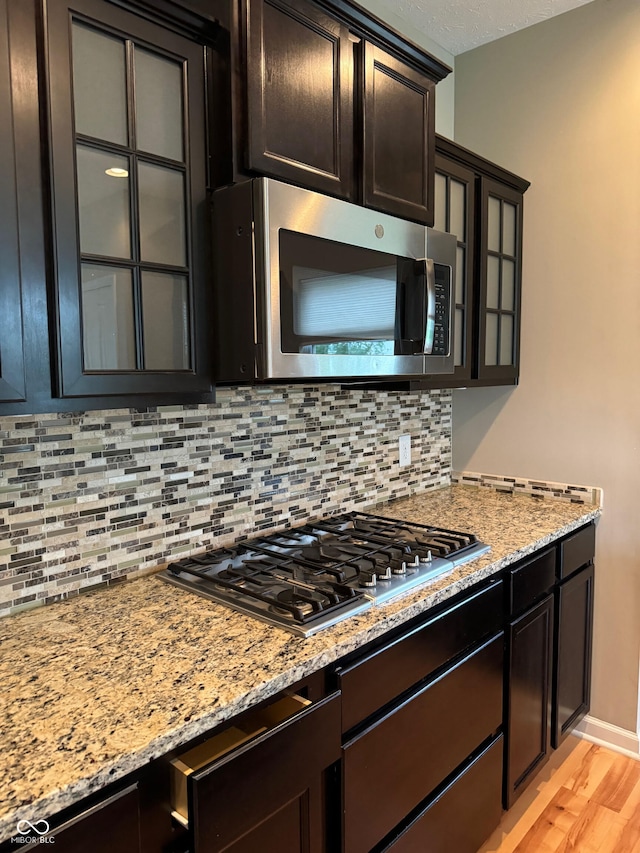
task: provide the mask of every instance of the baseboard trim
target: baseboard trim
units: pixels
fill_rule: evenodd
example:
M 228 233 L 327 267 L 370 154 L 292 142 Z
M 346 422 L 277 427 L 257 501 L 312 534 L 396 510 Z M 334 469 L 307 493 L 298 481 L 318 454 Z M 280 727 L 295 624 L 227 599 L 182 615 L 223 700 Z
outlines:
M 624 729 L 591 716 L 587 714 L 574 730 L 574 734 L 598 745 L 640 760 L 640 741 L 637 733 Z

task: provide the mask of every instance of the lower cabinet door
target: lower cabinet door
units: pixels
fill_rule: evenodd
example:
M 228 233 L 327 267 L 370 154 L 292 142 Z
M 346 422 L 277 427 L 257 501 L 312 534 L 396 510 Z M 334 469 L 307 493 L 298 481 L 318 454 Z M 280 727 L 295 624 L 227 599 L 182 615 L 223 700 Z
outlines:
M 421 850 L 430 853 L 475 853 L 497 826 L 502 815 L 502 780 L 504 739 L 502 734 L 478 756 L 452 781 L 408 827 L 400 836 L 384 849 L 396 853 L 416 853 Z
M 366 853 L 382 841 L 477 749 L 501 727 L 503 712 L 503 633 L 484 644 L 345 745 L 343 752 L 343 821 L 344 853 Z
M 39 835 L 43 821 L 34 821 L 33 844 L 38 847 L 43 843 L 55 844 L 54 849 L 60 853 L 115 853 L 140 853 L 140 813 L 138 788 L 134 785 L 108 798 L 58 826 L 53 825 L 45 837 Z M 25 844 L 11 849 L 31 849 L 31 845 Z
M 557 588 L 556 604 L 557 644 L 557 661 L 555 675 L 552 735 L 552 744 L 555 749 L 588 711 L 590 706 L 591 660 L 593 618 L 594 566 L 590 565 Z
M 509 641 L 509 677 L 505 798 L 507 809 L 513 804 L 532 776 L 548 757 L 550 751 L 551 693 L 553 630 L 553 595 L 549 595 L 538 604 L 511 623 Z
M 325 770 L 340 758 L 340 694 L 333 694 L 280 725 L 188 777 L 189 797 L 189 825 L 192 835 L 192 853 L 321 853 L 327 849 L 327 822 Z

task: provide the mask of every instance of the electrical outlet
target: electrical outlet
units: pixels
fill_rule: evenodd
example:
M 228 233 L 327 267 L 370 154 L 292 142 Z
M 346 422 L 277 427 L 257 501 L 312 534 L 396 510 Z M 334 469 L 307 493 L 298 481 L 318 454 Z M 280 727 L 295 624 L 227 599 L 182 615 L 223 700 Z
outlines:
M 399 437 L 399 467 L 406 467 L 411 465 L 411 437 L 408 433 Z

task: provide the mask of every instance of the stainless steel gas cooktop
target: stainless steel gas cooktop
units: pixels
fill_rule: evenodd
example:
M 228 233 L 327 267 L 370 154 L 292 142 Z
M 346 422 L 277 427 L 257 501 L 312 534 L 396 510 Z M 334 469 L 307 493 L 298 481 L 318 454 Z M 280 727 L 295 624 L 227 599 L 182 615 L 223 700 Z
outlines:
M 474 535 L 357 512 L 350 512 L 238 544 L 231 548 L 212 551 L 173 563 L 159 575 L 162 579 L 272 624 L 306 637 L 376 604 L 380 604 L 419 587 L 488 551 L 490 547 L 480 542 Z

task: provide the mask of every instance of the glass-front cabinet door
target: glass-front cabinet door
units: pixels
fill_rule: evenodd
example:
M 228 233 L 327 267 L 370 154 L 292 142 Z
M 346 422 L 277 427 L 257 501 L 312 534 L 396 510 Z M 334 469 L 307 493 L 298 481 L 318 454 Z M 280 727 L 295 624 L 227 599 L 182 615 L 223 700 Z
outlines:
M 475 209 L 475 175 L 473 171 L 436 153 L 434 229 L 456 235 L 457 240 L 456 277 L 453 290 L 455 302 L 454 321 L 454 361 L 455 367 L 452 385 L 464 384 L 472 378 L 473 358 L 474 269 Z
M 519 364 L 520 293 L 522 258 L 522 194 L 504 185 L 482 177 L 481 189 L 480 288 L 480 303 L 478 315 L 478 379 L 503 380 L 517 379 Z
M 201 348 L 204 318 L 203 218 L 206 205 L 204 47 L 102 0 L 80 0 L 72 5 L 49 3 L 46 21 L 53 191 L 57 330 L 58 394 L 68 396 L 204 391 L 209 389 L 208 360 Z
M 0 128 L 0 156 L 3 166 L 0 176 L 0 192 L 2 200 L 0 209 L 0 402 L 12 402 L 25 400 L 24 348 L 22 306 L 22 291 L 19 252 L 17 196 L 16 185 L 16 151 L 13 120 L 13 99 L 9 41 L 9 20 L 6 0 L 0 1 L 0 113 L 3 118 Z

